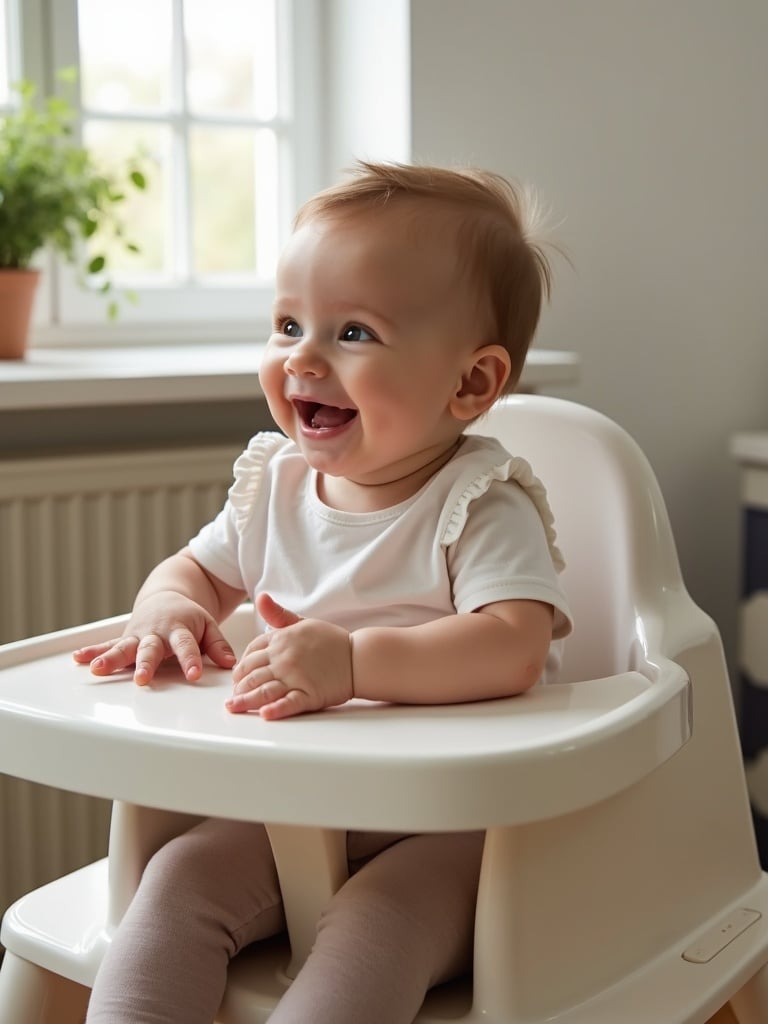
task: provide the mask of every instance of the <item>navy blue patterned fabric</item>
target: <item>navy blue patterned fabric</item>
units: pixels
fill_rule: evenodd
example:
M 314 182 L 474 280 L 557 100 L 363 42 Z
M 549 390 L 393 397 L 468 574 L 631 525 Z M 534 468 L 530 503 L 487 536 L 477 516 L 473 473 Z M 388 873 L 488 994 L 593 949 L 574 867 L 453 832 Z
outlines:
M 748 672 L 742 667 L 740 674 L 740 729 L 742 746 L 746 764 L 756 760 L 763 750 L 768 750 L 768 680 L 760 680 L 761 685 L 751 679 Z M 744 514 L 743 545 L 743 579 L 742 594 L 744 599 L 759 591 L 768 592 L 768 510 L 747 508 Z M 768 869 L 768 820 L 755 805 L 753 800 L 752 811 L 761 863 L 764 869 Z M 768 632 L 768 620 L 764 626 Z
M 768 690 L 754 685 L 743 669 L 739 676 L 740 682 L 740 727 L 742 747 L 745 759 L 751 759 L 756 758 L 760 751 L 768 746 Z
M 768 510 L 751 508 L 746 508 L 744 516 L 744 524 L 743 595 L 747 596 L 757 590 L 768 590 Z

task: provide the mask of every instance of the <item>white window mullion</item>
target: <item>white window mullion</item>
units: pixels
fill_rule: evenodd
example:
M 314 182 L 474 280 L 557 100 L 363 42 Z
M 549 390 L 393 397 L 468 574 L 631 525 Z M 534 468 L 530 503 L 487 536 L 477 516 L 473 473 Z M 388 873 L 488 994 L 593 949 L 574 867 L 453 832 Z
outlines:
M 56 89 L 56 72 L 64 68 L 79 68 L 78 14 L 77 0 L 33 0 L 32 6 L 37 5 L 43 12 L 43 23 L 39 28 L 43 38 L 47 39 L 49 52 L 45 54 L 48 88 Z M 23 0 L 23 9 L 27 8 L 28 0 Z M 79 105 L 79 87 L 77 93 L 77 101 Z
M 46 92 L 62 92 L 62 83 L 58 82 L 56 76 L 59 69 L 73 67 L 79 70 L 77 0 L 39 0 L 43 13 L 43 22 L 40 26 L 41 37 L 47 42 L 43 85 Z M 73 269 L 67 266 L 47 252 L 44 265 L 44 280 L 47 284 L 47 297 L 49 305 L 48 319 L 51 324 L 58 324 L 62 320 L 66 292 L 77 286 Z M 67 97 L 79 110 L 80 104 L 79 82 L 67 91 Z M 80 128 L 77 124 L 74 129 L 79 132 Z
M 177 281 L 187 284 L 191 281 L 193 272 L 193 250 L 191 205 L 192 201 L 191 173 L 189 155 L 188 109 L 186 82 L 187 70 L 186 38 L 184 27 L 183 0 L 173 0 L 174 48 L 172 58 L 172 102 L 173 114 L 171 174 L 172 201 L 168 211 L 171 218 L 171 225 L 168 235 L 172 248 L 172 270 Z
M 289 225 L 296 208 L 319 189 L 330 183 L 325 177 L 323 141 L 324 137 L 323 108 L 324 83 L 322 77 L 322 27 L 318 0 L 285 0 L 277 5 L 277 32 L 280 108 L 278 112 L 278 125 L 283 129 L 278 136 L 282 162 L 287 170 L 280 196 L 280 220 L 283 225 Z
M 8 0 L 11 16 L 11 28 L 16 34 L 16 52 L 10 55 L 10 66 L 13 78 L 26 78 L 34 81 L 40 89 L 46 88 L 50 81 L 51 49 L 47 44 L 52 35 L 48 30 L 49 22 L 48 0 Z M 62 0 L 62 7 L 65 11 L 73 6 L 75 0 Z
M 5 0 L 3 9 L 4 17 L 4 22 L 2 26 L 3 68 L 5 72 L 0 97 L 0 104 L 10 99 L 9 88 L 22 77 L 21 34 L 19 0 Z
M 53 0 L 6 0 L 8 19 L 8 69 L 11 84 L 22 79 L 32 80 L 42 95 L 54 86 L 55 57 L 53 46 L 52 14 Z M 33 264 L 42 271 L 41 281 L 36 294 L 33 310 L 33 330 L 45 329 L 56 320 L 56 265 L 49 253 L 40 253 Z M 74 12 L 76 0 L 60 0 L 58 15 L 63 21 Z M 70 65 L 77 61 L 70 48 L 66 55 Z M 72 37 L 64 30 L 62 44 Z

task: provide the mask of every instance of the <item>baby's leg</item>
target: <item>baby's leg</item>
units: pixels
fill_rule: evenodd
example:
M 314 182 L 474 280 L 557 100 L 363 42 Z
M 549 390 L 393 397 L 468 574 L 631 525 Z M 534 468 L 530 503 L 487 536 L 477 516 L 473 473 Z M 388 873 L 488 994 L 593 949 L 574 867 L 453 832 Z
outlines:
M 86 1024 L 212 1024 L 223 995 L 229 959 L 247 943 L 282 931 L 285 926 L 278 882 L 268 838 L 262 825 L 210 819 L 169 842 L 150 860 L 135 896 L 119 927 L 96 977 Z
M 340 889 L 322 916 L 312 953 L 270 1018 L 270 1024 L 381 1024 L 411 1024 L 429 988 L 471 969 L 476 896 L 484 835 L 480 833 L 461 834 L 412 836 L 397 843 L 373 858 Z

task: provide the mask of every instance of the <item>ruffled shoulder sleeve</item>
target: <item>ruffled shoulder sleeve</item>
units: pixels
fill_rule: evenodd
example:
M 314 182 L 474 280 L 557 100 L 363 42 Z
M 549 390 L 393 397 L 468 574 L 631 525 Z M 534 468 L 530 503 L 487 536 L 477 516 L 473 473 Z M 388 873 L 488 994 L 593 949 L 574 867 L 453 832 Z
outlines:
M 256 435 L 251 439 L 247 447 L 236 460 L 234 466 L 234 480 L 228 492 L 229 502 L 233 511 L 235 523 L 238 534 L 242 534 L 251 515 L 255 499 L 264 476 L 265 469 L 271 457 L 291 442 L 286 437 L 276 432 L 264 432 Z
M 484 495 L 495 481 L 513 481 L 525 491 L 533 503 L 541 518 L 554 567 L 559 574 L 565 567 L 565 562 L 556 542 L 553 514 L 549 505 L 544 485 L 534 474 L 530 465 L 525 459 L 506 454 L 504 460 L 479 469 L 476 473 L 463 475 L 457 482 L 448 499 L 442 521 L 441 545 L 447 547 L 459 538 L 466 522 L 471 503 Z

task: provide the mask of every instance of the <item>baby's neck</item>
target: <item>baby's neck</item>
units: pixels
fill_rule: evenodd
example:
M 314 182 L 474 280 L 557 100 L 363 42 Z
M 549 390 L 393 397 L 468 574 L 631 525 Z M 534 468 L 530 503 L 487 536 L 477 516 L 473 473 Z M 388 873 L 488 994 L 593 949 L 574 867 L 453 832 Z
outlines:
M 423 465 L 411 471 L 380 482 L 371 483 L 340 477 L 333 477 L 318 473 L 317 482 L 317 494 L 322 502 L 335 510 L 357 513 L 376 512 L 399 504 L 416 494 L 438 471 L 452 459 L 461 446 L 463 439 L 462 434 L 450 447 Z

